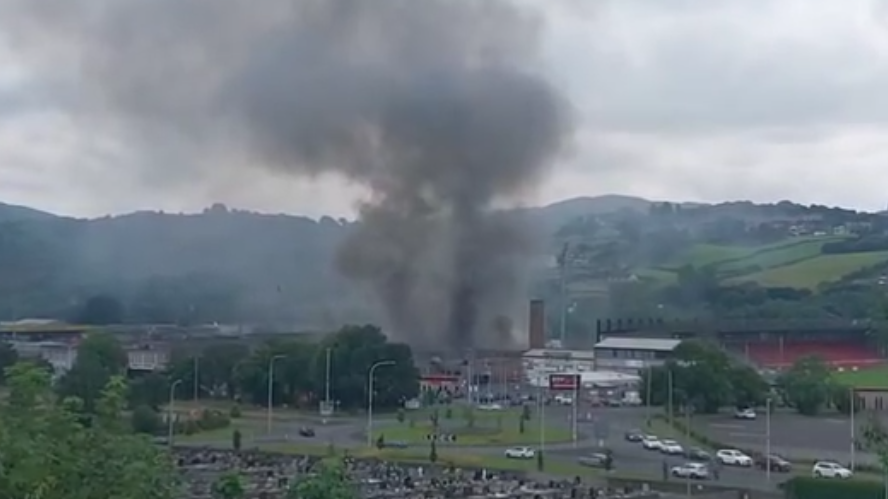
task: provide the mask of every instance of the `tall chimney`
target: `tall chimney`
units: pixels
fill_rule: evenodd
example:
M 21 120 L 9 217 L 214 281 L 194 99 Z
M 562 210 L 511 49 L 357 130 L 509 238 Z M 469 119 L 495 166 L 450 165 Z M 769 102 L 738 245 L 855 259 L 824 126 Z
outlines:
M 545 304 L 543 300 L 538 299 L 530 301 L 528 328 L 528 349 L 544 349 L 546 341 L 545 336 Z

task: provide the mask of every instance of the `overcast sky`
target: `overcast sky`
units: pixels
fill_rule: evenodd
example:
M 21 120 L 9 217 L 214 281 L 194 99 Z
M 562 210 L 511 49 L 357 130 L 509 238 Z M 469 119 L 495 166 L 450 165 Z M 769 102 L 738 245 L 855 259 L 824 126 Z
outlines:
M 878 210 L 888 206 L 888 2 L 876 0 L 572 0 L 582 8 L 567 8 L 546 2 L 545 55 L 552 77 L 565 91 L 582 119 L 574 151 L 525 203 L 540 204 L 575 196 L 619 193 L 659 199 L 718 202 L 723 200 L 792 201 Z M 256 173 L 203 179 L 159 189 L 139 184 L 128 172 L 126 144 L 117 143 L 53 108 L 39 79 L 29 75 L 28 61 L 0 49 L 0 201 L 71 215 L 90 216 L 144 209 L 193 212 L 215 201 L 246 209 L 319 215 L 351 215 L 359 191 L 334 177 L 311 181 Z

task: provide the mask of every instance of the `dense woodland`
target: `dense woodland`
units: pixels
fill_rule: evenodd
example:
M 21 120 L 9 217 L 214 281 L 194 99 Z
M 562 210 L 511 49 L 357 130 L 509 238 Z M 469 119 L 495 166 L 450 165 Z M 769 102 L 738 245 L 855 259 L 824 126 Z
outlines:
M 336 249 L 355 222 L 325 218 L 318 221 L 286 215 L 262 215 L 215 206 L 200 214 L 186 215 L 145 212 L 91 220 L 69 219 L 27 209 L 0 205 L 0 321 L 27 318 L 56 318 L 95 323 L 284 323 L 310 329 L 331 330 L 345 323 L 380 323 L 380 315 L 369 293 L 341 277 L 335 268 Z M 680 253 L 700 243 L 745 246 L 765 245 L 786 238 L 789 231 L 799 229 L 809 233 L 845 227 L 848 238 L 823 245 L 823 254 L 888 250 L 888 216 L 783 202 L 769 206 L 744 202 L 713 205 L 654 203 L 635 198 L 607 196 L 572 200 L 542 208 L 516 210 L 511 215 L 521 217 L 537 242 L 537 258 L 528 260 L 528 270 L 537 276 L 527 296 L 543 297 L 556 309 L 562 302 L 561 283 L 556 270 L 546 270 L 541 262 L 547 257 L 569 266 L 568 286 L 607 281 L 606 298 L 567 295 L 568 330 L 576 334 L 588 334 L 596 320 L 606 317 L 753 318 L 885 318 L 884 294 L 860 283 L 860 278 L 882 272 L 883 268 L 866 268 L 815 289 L 767 288 L 754 283 L 726 284 L 724 272 L 695 261 L 673 270 L 677 278 L 663 286 L 626 278 L 641 269 L 667 265 Z M 550 314 L 551 330 L 560 329 L 559 314 Z

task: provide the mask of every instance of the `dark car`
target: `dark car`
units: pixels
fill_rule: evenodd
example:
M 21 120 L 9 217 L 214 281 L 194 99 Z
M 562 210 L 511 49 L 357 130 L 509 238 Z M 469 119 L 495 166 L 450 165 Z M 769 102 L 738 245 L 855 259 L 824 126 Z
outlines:
M 608 468 L 608 462 L 612 462 L 612 458 L 609 454 L 601 452 L 593 453 L 578 458 L 577 461 L 580 465 L 597 468 Z
M 629 442 L 641 442 L 644 437 L 644 433 L 639 429 L 632 429 L 627 431 L 624 435 L 625 440 Z
M 299 435 L 303 437 L 315 437 L 315 433 L 314 429 L 307 427 L 300 427 L 298 431 Z
M 685 450 L 685 457 L 690 460 L 695 462 L 699 462 L 708 463 L 712 461 L 712 457 L 710 453 L 698 447 L 691 447 Z
M 771 454 L 769 460 L 765 455 L 755 457 L 755 466 L 763 470 L 767 469 L 770 463 L 770 471 L 787 473 L 792 471 L 792 466 L 790 462 L 778 455 Z

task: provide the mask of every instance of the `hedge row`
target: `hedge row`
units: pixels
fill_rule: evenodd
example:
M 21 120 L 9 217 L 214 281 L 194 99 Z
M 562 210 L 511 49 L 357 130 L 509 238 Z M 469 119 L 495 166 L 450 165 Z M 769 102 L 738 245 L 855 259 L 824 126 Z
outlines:
M 735 448 L 748 455 L 753 456 L 762 454 L 761 451 L 749 449 L 739 448 L 732 444 L 719 441 L 703 433 L 697 431 L 693 428 L 688 429 L 682 420 L 678 419 L 674 419 L 671 423 L 674 428 L 682 434 L 687 434 L 693 440 L 702 446 L 712 449 L 716 449 Z M 854 467 L 856 472 L 871 473 L 882 474 L 882 469 L 877 465 L 862 463 L 856 463 Z M 795 460 L 794 458 L 793 463 L 813 465 L 816 460 Z M 664 415 L 656 415 L 655 417 L 666 422 L 668 425 L 669 421 Z M 850 466 L 850 462 L 845 464 Z
M 786 482 L 783 486 L 787 499 L 885 499 L 885 486 L 880 482 L 865 480 L 852 480 L 819 479 L 808 477 L 795 477 Z

